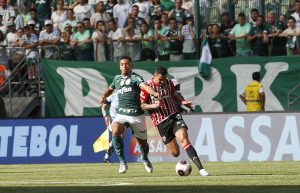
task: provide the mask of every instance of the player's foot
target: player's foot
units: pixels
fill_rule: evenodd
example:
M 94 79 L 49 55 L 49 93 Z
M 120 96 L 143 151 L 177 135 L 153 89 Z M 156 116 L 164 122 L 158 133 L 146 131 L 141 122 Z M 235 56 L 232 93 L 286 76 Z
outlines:
M 120 162 L 119 173 L 122 174 L 120 173 L 125 173 L 128 168 L 127 163 L 122 162 L 121 164 Z
M 145 168 L 148 173 L 152 173 L 153 171 L 153 167 L 149 159 L 148 158 L 146 159 L 141 158 L 141 159 L 145 166 Z
M 105 157 L 103 161 L 105 163 L 111 163 L 109 159 L 105 159 Z
M 205 169 L 201 169 L 199 172 L 201 176 L 208 176 L 209 174 L 208 173 Z

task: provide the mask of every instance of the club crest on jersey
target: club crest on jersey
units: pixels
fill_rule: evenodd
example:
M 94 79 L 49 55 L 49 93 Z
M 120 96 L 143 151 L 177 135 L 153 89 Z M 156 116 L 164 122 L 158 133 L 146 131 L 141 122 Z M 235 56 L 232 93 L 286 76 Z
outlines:
M 131 79 L 128 79 L 125 81 L 125 85 L 130 85 L 131 81 Z

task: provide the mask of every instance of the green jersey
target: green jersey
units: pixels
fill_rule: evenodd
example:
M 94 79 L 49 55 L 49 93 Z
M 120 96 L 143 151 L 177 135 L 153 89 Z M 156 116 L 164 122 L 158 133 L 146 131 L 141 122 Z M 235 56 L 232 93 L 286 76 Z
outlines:
M 119 100 L 117 111 L 119 114 L 127 115 L 136 116 L 143 114 L 143 110 L 141 109 L 140 94 L 140 85 L 144 82 L 143 77 L 133 72 L 128 76 L 126 76 L 116 75 L 110 87 L 110 88 L 118 90 L 117 91 L 117 92 Z

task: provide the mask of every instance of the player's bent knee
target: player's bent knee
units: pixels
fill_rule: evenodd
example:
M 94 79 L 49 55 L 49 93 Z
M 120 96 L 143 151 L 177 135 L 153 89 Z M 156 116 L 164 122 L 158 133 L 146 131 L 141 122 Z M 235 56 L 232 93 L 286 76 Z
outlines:
M 179 151 L 175 151 L 175 153 L 173 150 L 172 155 L 173 157 L 177 157 L 181 154 L 180 153 Z

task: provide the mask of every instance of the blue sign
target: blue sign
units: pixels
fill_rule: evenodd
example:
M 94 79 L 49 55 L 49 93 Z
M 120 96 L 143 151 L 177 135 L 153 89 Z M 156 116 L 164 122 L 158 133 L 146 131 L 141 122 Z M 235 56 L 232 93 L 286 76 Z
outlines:
M 73 117 L 69 118 L 34 119 L 16 119 L 0 120 L 0 164 L 11 164 L 56 163 L 77 163 L 102 162 L 105 152 L 103 151 L 95 154 L 93 150 L 93 144 L 98 137 L 106 130 L 106 126 L 102 117 Z M 126 154 L 129 154 L 131 136 L 130 132 L 126 132 L 125 141 L 124 140 Z M 137 157 L 127 156 L 129 162 L 137 160 Z M 117 162 L 119 161 L 114 153 L 110 161 Z

